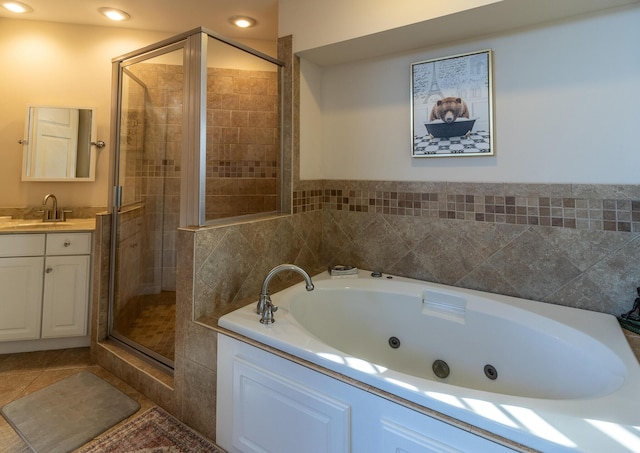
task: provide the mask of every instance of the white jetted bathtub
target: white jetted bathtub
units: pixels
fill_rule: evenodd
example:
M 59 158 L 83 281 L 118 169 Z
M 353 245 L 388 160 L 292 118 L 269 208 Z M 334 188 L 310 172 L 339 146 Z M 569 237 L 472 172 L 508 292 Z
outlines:
M 487 431 L 540 451 L 640 451 L 640 368 L 615 318 L 609 315 L 392 276 L 372 277 L 370 271 L 360 270 L 357 276 L 330 277 L 326 272 L 312 278 L 316 288 L 308 293 L 302 283 L 272 295 L 273 304 L 279 307 L 272 325 L 261 325 L 253 304 L 221 317 L 219 326 Z

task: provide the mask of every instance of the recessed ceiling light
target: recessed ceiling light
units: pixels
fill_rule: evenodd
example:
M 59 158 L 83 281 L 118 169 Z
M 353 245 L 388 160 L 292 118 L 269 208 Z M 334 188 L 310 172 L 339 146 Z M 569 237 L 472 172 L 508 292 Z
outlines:
M 101 14 L 114 21 L 123 21 L 129 19 L 130 15 L 124 11 L 118 9 L 107 7 L 103 7 L 98 9 Z
M 15 1 L 8 1 L 2 3 L 2 6 L 6 9 L 12 12 L 17 13 L 23 13 L 32 12 L 33 10 L 31 7 L 25 4 Z
M 248 28 L 252 27 L 256 25 L 256 21 L 254 18 L 247 16 L 233 16 L 229 18 L 229 19 L 232 24 L 240 28 Z

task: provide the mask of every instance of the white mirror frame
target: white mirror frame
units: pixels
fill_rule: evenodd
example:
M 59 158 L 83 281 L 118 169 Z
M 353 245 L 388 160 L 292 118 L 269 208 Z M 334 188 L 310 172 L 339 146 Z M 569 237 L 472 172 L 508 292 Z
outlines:
M 25 128 L 25 140 L 20 141 L 23 147 L 22 181 L 58 181 L 72 182 L 95 181 L 95 171 L 97 155 L 96 148 L 103 144 L 96 140 L 97 133 L 96 110 L 90 107 L 38 105 L 29 105 L 27 109 L 27 114 Z M 85 156 L 85 161 L 88 157 L 88 169 L 85 165 L 84 175 L 77 177 L 78 145 L 79 141 L 84 142 Z M 53 122 L 45 122 L 44 131 L 42 127 L 38 127 L 40 115 L 40 110 L 54 115 Z M 80 119 L 82 112 L 90 112 L 89 121 Z M 51 140 L 45 145 L 38 146 L 44 136 Z M 84 122 L 90 122 L 89 127 L 79 131 L 80 125 Z M 59 124 L 58 117 L 62 120 Z

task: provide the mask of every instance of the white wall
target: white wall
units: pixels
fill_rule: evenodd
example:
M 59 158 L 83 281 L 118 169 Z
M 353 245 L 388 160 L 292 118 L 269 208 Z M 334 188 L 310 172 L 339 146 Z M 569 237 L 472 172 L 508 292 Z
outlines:
M 401 2 L 385 0 L 279 0 L 279 36 L 294 35 L 294 52 L 326 45 L 375 33 L 380 31 L 428 20 L 502 1 L 504 0 L 458 0 L 454 2 L 439 2 L 420 0 L 401 0 Z
M 322 68 L 302 61 L 301 114 L 301 178 L 493 182 L 574 183 L 639 183 L 640 151 L 636 132 L 640 126 L 640 8 L 634 6 L 536 28 L 453 45 Z M 412 158 L 410 130 L 410 63 L 489 48 L 494 50 L 494 131 L 496 155 L 491 157 Z M 318 153 L 322 154 L 322 163 L 318 166 Z
M 99 207 L 107 205 L 109 181 L 109 154 L 113 151 L 110 137 L 111 59 L 166 38 L 168 34 L 102 27 L 96 27 L 0 18 L 0 59 L 3 68 L 0 72 L 0 95 L 2 102 L 0 113 L 0 152 L 3 156 L 0 168 L 0 207 L 38 206 L 47 192 L 55 192 L 61 207 L 78 206 L 92 206 Z M 16 140 L 23 138 L 27 104 L 48 105 L 88 106 L 97 108 L 98 138 L 107 142 L 107 147 L 98 152 L 98 162 L 95 182 L 69 183 L 21 182 L 22 147 Z

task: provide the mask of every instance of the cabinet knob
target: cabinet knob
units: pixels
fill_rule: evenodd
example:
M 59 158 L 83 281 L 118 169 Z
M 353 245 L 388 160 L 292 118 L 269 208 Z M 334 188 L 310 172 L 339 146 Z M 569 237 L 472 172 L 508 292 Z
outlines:
M 45 270 L 46 273 L 51 273 L 53 270 L 53 268 L 51 267 L 47 267 Z
M 65 246 L 63 247 L 69 247 L 71 245 L 71 241 L 67 239 L 67 241 L 66 239 L 63 245 Z

